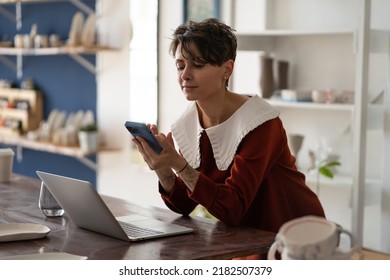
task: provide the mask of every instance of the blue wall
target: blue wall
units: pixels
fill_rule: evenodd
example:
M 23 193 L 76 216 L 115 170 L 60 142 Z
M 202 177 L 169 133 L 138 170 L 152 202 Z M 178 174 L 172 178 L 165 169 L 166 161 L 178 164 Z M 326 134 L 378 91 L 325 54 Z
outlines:
M 12 80 L 15 87 L 19 87 L 22 80 L 32 78 L 37 86 L 44 94 L 44 116 L 45 120 L 53 109 L 63 110 L 69 113 L 81 110 L 92 110 L 96 116 L 96 80 L 95 75 L 87 70 L 67 55 L 60 55 L 56 56 L 23 56 L 23 76 L 19 79 L 13 70 L 0 63 L 0 79 Z M 49 35 L 53 33 L 59 34 L 64 42 L 67 39 L 73 16 L 79 9 L 70 3 L 66 2 L 44 3 L 22 4 L 22 30 L 16 30 L 16 24 L 0 14 L 0 40 L 13 40 L 14 34 L 30 34 L 31 27 L 35 22 L 38 26 L 38 33 Z M 15 161 L 13 169 L 15 173 L 36 177 L 35 171 L 39 170 L 57 173 L 90 181 L 96 186 L 96 172 L 83 164 L 75 158 L 49 153 L 31 150 L 23 148 L 23 158 L 22 162 Z M 8 4 L 1 6 L 15 14 L 15 4 Z M 82 55 L 86 59 L 95 65 L 95 55 Z M 96 1 L 82 1 L 94 10 Z M 16 62 L 16 56 L 7 56 L 7 58 Z M 96 157 L 90 157 L 91 160 L 96 161 Z M 88 15 L 84 14 L 85 20 Z

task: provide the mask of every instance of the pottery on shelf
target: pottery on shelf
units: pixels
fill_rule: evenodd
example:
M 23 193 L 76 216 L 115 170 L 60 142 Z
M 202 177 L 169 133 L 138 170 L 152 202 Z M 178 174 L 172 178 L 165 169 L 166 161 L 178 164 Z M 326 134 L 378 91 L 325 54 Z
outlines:
M 288 78 L 289 62 L 287 61 L 280 60 L 278 61 L 277 62 L 277 89 L 281 90 L 282 89 L 288 89 Z
M 261 69 L 260 74 L 260 84 L 261 96 L 264 98 L 270 98 L 275 90 L 275 86 L 273 70 L 273 58 L 266 55 L 262 55 L 260 58 L 260 65 Z

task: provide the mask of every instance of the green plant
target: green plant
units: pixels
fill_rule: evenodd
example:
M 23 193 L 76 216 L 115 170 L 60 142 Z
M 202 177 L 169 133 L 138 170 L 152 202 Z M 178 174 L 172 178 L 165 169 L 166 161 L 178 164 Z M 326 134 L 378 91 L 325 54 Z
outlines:
M 332 167 L 340 166 L 342 164 L 338 161 L 329 161 L 323 160 L 318 164 L 317 173 L 316 187 L 317 191 L 317 195 L 319 195 L 320 189 L 320 175 L 322 175 L 331 179 L 335 178 L 334 177 L 334 172 L 332 171 Z
M 98 128 L 96 124 L 86 124 L 88 125 L 81 126 L 79 130 L 82 131 L 89 132 L 93 132 L 98 130 Z

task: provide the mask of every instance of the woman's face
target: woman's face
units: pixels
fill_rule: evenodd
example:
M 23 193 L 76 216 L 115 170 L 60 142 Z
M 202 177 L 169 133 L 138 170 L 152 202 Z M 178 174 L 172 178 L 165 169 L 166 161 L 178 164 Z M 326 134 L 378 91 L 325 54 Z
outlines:
M 187 100 L 199 101 L 214 97 L 219 94 L 224 94 L 226 91 L 225 85 L 226 79 L 232 74 L 227 69 L 228 61 L 221 66 L 214 66 L 210 64 L 204 64 L 188 60 L 182 55 L 181 47 L 180 44 L 176 51 L 175 58 L 179 85 L 186 96 Z

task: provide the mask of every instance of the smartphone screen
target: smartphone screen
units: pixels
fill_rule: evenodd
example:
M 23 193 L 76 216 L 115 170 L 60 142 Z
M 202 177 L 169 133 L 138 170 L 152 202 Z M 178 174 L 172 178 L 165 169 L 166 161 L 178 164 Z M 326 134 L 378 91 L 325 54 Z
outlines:
M 159 153 L 163 150 L 161 146 L 157 141 L 155 137 L 147 126 L 143 123 L 127 121 L 124 125 L 134 138 L 135 137 L 139 136 L 146 140 L 151 148 L 157 153 Z

